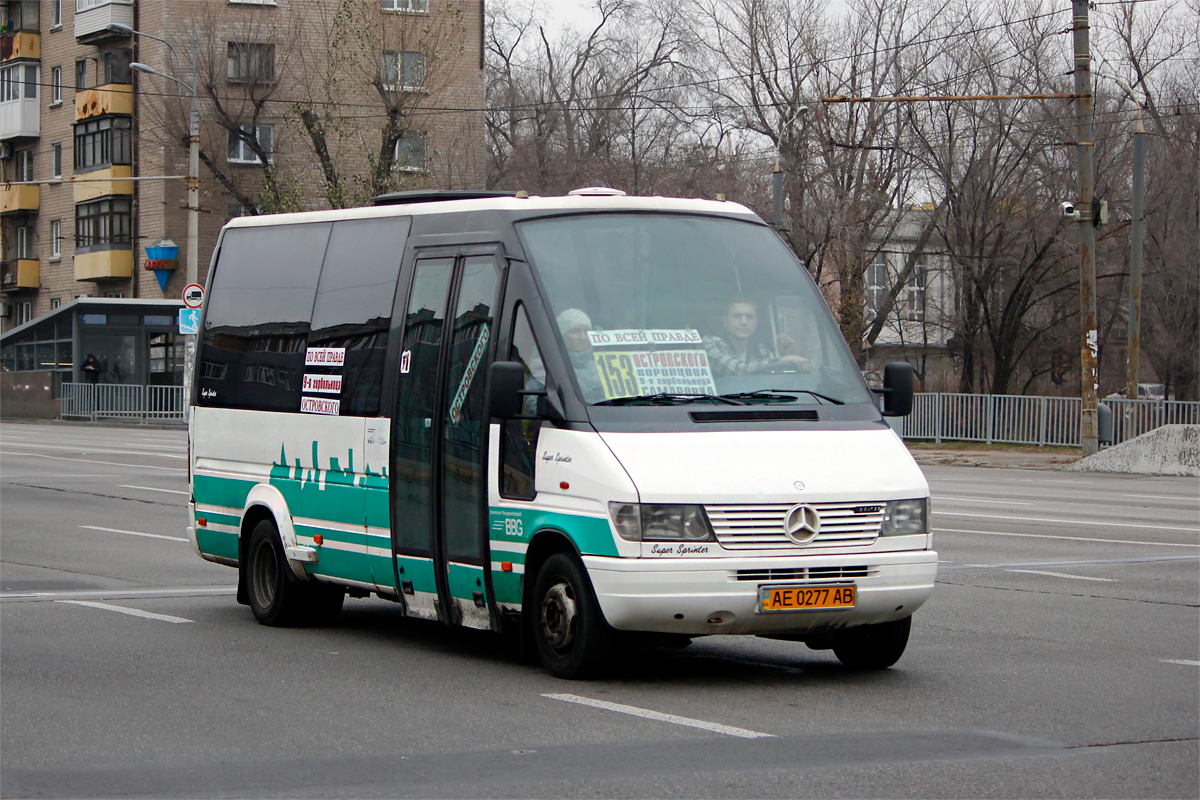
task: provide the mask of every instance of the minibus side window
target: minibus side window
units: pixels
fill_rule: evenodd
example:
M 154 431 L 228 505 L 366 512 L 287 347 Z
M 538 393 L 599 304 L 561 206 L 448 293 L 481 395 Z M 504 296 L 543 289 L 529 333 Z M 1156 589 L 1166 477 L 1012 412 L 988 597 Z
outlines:
M 309 327 L 322 263 L 332 223 L 308 223 L 233 229 L 226 232 L 208 293 L 197 374 L 198 404 L 204 406 L 284 412 L 299 411 Z
M 504 420 L 500 456 L 502 468 L 500 491 L 503 497 L 511 499 L 532 500 L 535 496 L 535 475 L 537 438 L 541 425 L 540 420 L 525 419 L 521 420 Z M 541 389 L 546 385 L 546 374 L 541 351 L 532 332 L 524 306 L 520 305 L 516 309 L 512 331 L 512 339 L 508 352 L 508 360 L 522 363 L 526 370 L 526 386 L 531 389 Z M 526 401 L 532 406 L 532 397 Z M 526 411 L 532 412 L 532 407 Z
M 344 364 L 336 367 L 308 367 L 306 374 L 326 374 L 340 376 L 340 415 L 373 416 L 378 415 L 387 338 L 403 252 L 410 222 L 408 217 L 339 221 L 334 224 L 317 291 L 308 344 L 312 347 L 336 348 L 344 351 Z

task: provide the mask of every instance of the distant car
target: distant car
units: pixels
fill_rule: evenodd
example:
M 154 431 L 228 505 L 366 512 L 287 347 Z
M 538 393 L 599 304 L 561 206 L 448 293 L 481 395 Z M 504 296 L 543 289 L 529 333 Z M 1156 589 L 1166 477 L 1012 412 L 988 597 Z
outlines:
M 1140 383 L 1138 389 L 1138 399 L 1147 400 L 1165 400 L 1165 385 L 1160 383 L 1151 384 L 1147 383 Z M 1107 399 L 1122 399 L 1128 397 L 1128 391 L 1127 387 L 1107 396 Z

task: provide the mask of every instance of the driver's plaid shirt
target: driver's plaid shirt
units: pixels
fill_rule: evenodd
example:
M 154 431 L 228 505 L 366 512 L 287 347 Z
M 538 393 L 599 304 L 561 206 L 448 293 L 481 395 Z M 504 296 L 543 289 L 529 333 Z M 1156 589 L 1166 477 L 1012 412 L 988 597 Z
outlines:
M 751 343 L 742 357 L 735 354 L 731 346 L 724 338 L 717 336 L 709 336 L 702 339 L 703 344 L 706 349 L 714 378 L 736 375 L 753 374 L 763 372 L 779 362 L 769 349 L 758 343 Z

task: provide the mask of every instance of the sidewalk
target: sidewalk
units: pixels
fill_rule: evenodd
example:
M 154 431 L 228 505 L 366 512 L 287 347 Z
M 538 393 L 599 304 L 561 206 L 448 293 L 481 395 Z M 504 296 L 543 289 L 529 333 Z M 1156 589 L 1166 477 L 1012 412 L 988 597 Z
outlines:
M 1018 469 L 1058 470 L 1079 460 L 1083 456 L 1079 448 L 1054 447 L 998 446 L 989 447 L 973 443 L 961 443 L 960 447 L 947 443 L 937 444 L 932 442 L 908 441 L 907 445 L 915 460 L 921 465 L 944 465 Z

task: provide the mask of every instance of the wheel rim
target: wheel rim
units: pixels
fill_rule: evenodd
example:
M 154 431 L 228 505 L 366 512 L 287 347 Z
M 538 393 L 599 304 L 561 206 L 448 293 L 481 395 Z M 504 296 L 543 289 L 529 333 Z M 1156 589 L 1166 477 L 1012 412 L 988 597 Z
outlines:
M 577 616 L 577 608 L 570 586 L 564 581 L 560 581 L 548 589 L 541 603 L 541 627 L 544 640 L 554 652 L 561 653 L 569 650 L 574 641 Z
M 275 562 L 273 550 L 267 542 L 260 542 L 255 549 L 252 568 L 253 576 L 254 595 L 263 608 L 270 607 L 274 601 L 277 581 L 277 566 Z

